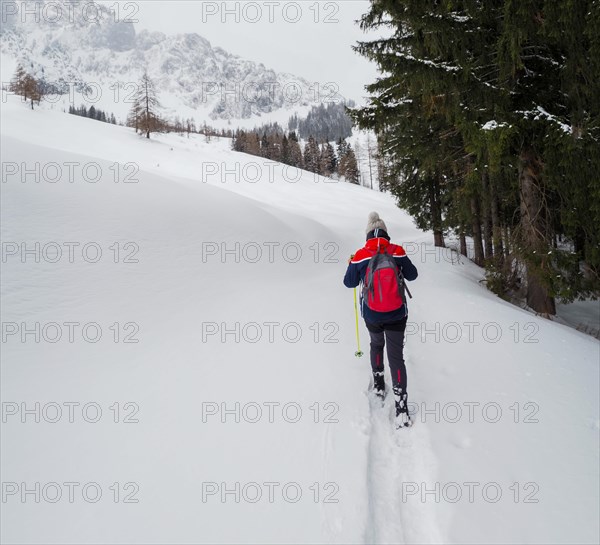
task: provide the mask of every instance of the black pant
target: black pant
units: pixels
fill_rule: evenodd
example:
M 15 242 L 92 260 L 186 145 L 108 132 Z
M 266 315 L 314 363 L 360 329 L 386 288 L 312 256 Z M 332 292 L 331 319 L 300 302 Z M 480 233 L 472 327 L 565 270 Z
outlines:
M 403 356 L 404 341 L 407 318 L 397 322 L 378 324 L 365 323 L 369 331 L 371 341 L 370 346 L 370 355 L 372 370 L 380 372 L 384 370 L 383 360 L 384 347 L 387 341 L 387 352 L 392 382 L 394 389 L 398 388 L 405 392 L 407 388 L 407 377 L 406 368 Z

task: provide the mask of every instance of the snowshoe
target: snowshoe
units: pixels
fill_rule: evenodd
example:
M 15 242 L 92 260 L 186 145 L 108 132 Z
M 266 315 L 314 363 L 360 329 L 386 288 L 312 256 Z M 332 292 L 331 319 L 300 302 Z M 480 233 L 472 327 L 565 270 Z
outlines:
M 383 401 L 385 397 L 385 386 L 384 373 L 383 371 L 379 372 L 375 371 L 377 372 L 373 372 L 373 388 L 375 395 Z
M 402 390 L 394 388 L 394 392 L 396 411 L 396 429 L 399 429 L 407 427 L 411 427 L 413 423 L 408 410 L 407 393 Z

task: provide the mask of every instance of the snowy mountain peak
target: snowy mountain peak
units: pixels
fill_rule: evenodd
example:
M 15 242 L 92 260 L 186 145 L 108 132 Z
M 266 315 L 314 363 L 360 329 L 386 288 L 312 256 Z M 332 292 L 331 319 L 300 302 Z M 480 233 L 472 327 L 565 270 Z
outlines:
M 20 63 L 36 76 L 54 84 L 66 94 L 68 86 L 83 89 L 93 87 L 101 89 L 101 95 L 95 105 L 115 114 L 123 120 L 130 106 L 127 93 L 115 94 L 115 85 L 132 87 L 146 69 L 155 84 L 167 116 L 206 118 L 217 120 L 253 120 L 258 123 L 265 120 L 260 117 L 281 111 L 278 120 L 287 119 L 288 113 L 305 110 L 319 101 L 307 80 L 288 74 L 275 72 L 262 64 L 240 58 L 212 45 L 208 40 L 196 33 L 169 35 L 157 31 L 142 30 L 136 33 L 133 23 L 105 6 L 92 2 L 39 0 L 16 3 L 2 0 L 3 24 L 0 33 L 0 51 L 14 63 Z M 87 97 L 70 97 L 69 102 L 77 106 Z M 3 73 L 2 77 L 5 82 L 12 74 Z

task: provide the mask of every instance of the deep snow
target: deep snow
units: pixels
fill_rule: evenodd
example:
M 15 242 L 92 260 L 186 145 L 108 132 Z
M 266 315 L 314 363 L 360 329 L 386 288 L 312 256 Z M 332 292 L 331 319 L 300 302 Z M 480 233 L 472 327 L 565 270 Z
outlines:
M 127 129 L 53 111 L 31 110 L 11 96 L 1 110 L 2 194 L 2 410 L 2 541 L 17 543 L 598 543 L 599 365 L 600 342 L 566 326 L 536 317 L 495 297 L 480 284 L 481 270 L 429 245 L 431 235 L 418 231 L 388 195 L 302 173 L 231 151 L 227 140 L 171 135 L 145 140 Z M 366 391 L 370 375 L 367 357 L 356 360 L 352 292 L 341 285 L 348 255 L 362 245 L 367 214 L 378 210 L 396 243 L 403 243 L 421 273 L 413 285 L 406 349 L 410 399 L 416 412 L 414 428 L 394 433 L 390 419 L 391 398 L 383 409 L 372 403 Z M 63 177 L 54 183 L 39 179 L 58 170 Z M 64 322 L 77 322 L 72 344 Z M 40 423 L 20 405 L 32 410 L 40 402 Z M 40 328 L 40 343 L 22 330 Z M 69 422 L 66 402 L 79 402 Z M 363 350 L 368 353 L 366 329 L 360 325 Z M 61 260 L 54 259 L 57 244 L 64 250 Z M 55 424 L 56 403 L 64 412 Z M 90 342 L 99 326 L 103 337 Z M 23 176 L 23 167 L 41 172 Z M 103 257 L 91 263 L 98 246 Z M 99 486 L 103 498 L 91 502 Z M 122 183 L 126 174 L 139 183 Z M 65 242 L 74 248 L 72 263 Z M 21 242 L 34 253 L 22 254 Z M 222 403 L 234 413 L 221 413 Z M 57 489 L 64 495 L 53 504 Z

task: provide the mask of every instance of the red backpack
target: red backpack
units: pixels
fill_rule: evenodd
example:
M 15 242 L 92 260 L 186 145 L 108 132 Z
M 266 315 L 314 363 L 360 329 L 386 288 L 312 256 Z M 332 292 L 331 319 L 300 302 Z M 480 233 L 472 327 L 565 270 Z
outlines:
M 376 253 L 370 260 L 367 266 L 362 292 L 363 300 L 368 308 L 376 312 L 390 312 L 399 309 L 404 303 L 404 279 L 400 270 L 393 256 L 389 251 L 393 251 L 393 246 Z

